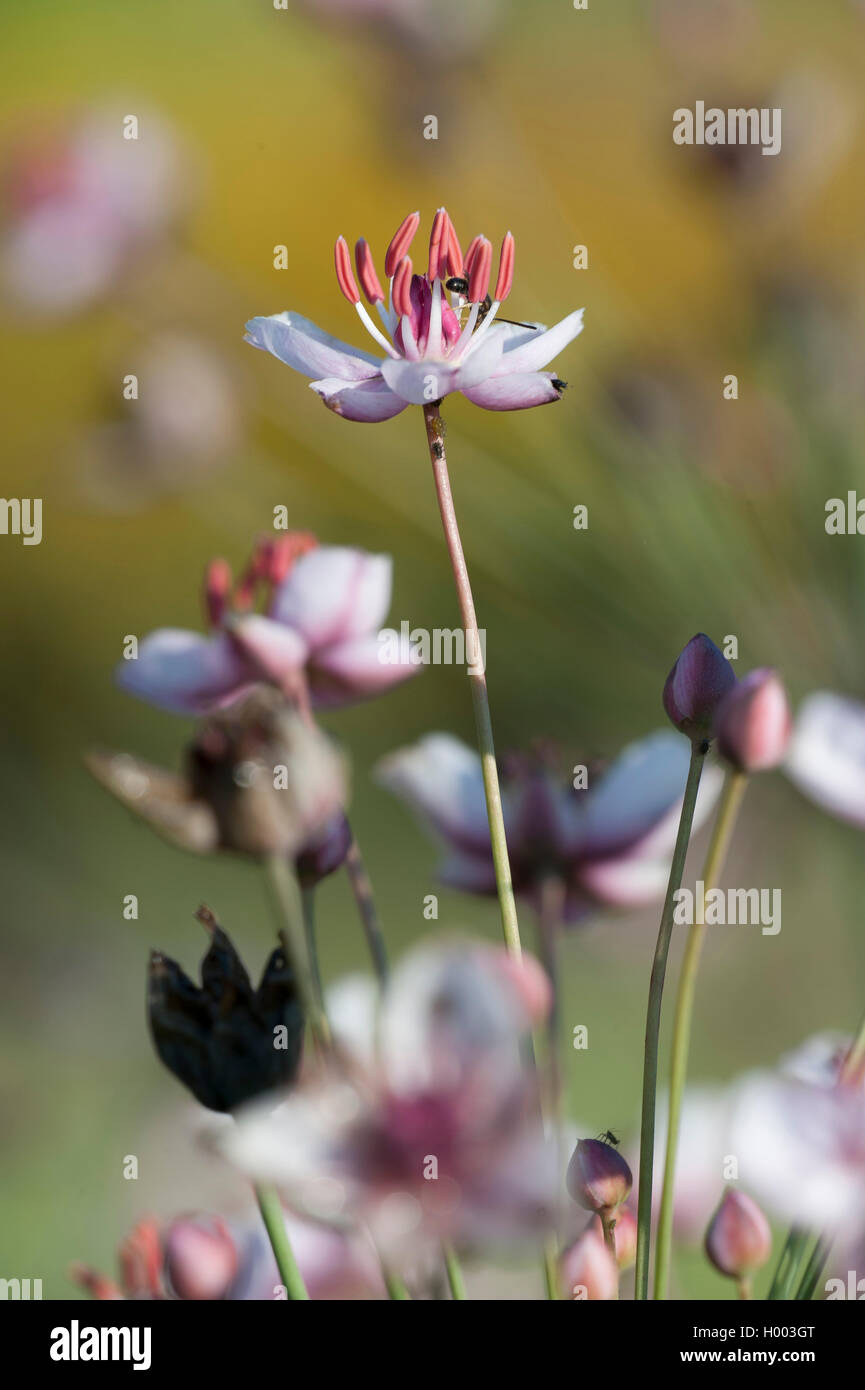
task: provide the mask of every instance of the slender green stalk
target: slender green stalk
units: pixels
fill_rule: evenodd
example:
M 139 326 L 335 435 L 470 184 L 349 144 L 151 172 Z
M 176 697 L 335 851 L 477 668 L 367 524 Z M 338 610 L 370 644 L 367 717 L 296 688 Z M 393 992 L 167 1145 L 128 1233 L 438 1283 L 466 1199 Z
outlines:
M 380 986 L 387 984 L 389 969 L 387 953 L 370 880 L 356 839 L 353 834 L 345 860 L 345 866 L 351 889 L 356 902 L 375 973 Z
M 393 1301 L 411 1301 L 411 1296 L 406 1285 L 399 1275 L 382 1266 L 382 1269 L 389 1298 Z
M 790 1299 L 806 1249 L 811 1238 L 809 1232 L 793 1225 L 790 1230 L 779 1260 L 767 1298 L 768 1301 L 780 1301 Z
M 255 1191 L 260 1211 L 272 1248 L 281 1280 L 286 1289 L 289 1300 L 309 1300 L 309 1295 L 294 1256 L 286 1228 L 283 1208 L 276 1193 L 271 1187 L 256 1184 Z
M 611 1214 L 599 1213 L 605 1246 L 611 1255 L 616 1266 L 617 1274 L 617 1287 L 615 1297 L 618 1298 L 618 1272 L 619 1268 L 617 1254 L 615 1237 L 616 1213 L 614 1210 Z
M 303 1007 L 309 1020 L 317 1047 L 322 1051 L 327 1051 L 331 1043 L 331 1033 L 322 1000 L 316 987 L 317 967 L 313 963 L 308 946 L 308 933 L 299 886 L 292 865 L 284 855 L 268 855 L 266 862 L 269 883 L 281 925 L 281 938 L 294 970 Z
M 714 887 L 721 873 L 747 780 L 746 774 L 732 769 L 728 774 L 701 878 L 703 887 L 695 908 L 695 921 L 690 928 L 677 993 L 671 1054 L 671 1073 L 665 1167 L 657 1235 L 654 1298 L 663 1300 L 667 1297 L 672 1243 L 675 1171 L 682 1105 L 686 1080 L 696 982 L 705 928 L 703 921 L 706 890 Z
M 667 962 L 672 932 L 676 892 L 681 887 L 697 796 L 708 744 L 695 743 L 692 748 L 679 825 L 650 979 L 645 1037 L 638 1192 L 637 1242 L 635 1280 L 635 1299 L 644 1301 L 648 1296 L 656 1100 L 661 1010 Z
M 458 1258 L 452 1246 L 443 1244 L 443 1255 L 451 1296 L 454 1301 L 466 1301 L 466 1291 L 462 1272 Z
M 746 1278 L 741 1278 L 736 1281 L 737 1295 L 740 1300 L 745 1301 L 752 1299 L 752 1285 L 750 1280 Z
M 812 1299 L 830 1252 L 832 1244 L 831 1238 L 819 1237 L 816 1241 L 804 1271 L 797 1291 L 793 1297 L 798 1301 L 808 1301 Z
M 301 892 L 302 905 L 307 955 L 310 964 L 311 982 L 318 1002 L 323 1009 L 323 988 L 317 947 L 315 921 L 315 890 L 311 888 L 304 888 Z
M 521 955 L 521 942 L 507 847 L 482 647 L 472 592 L 453 501 L 444 446 L 444 426 L 440 411 L 440 401 L 423 407 L 428 442 L 438 502 L 455 582 L 465 636 L 467 658 L 471 663 L 468 669 L 482 770 L 498 896 L 505 943 L 509 952 L 517 958 Z

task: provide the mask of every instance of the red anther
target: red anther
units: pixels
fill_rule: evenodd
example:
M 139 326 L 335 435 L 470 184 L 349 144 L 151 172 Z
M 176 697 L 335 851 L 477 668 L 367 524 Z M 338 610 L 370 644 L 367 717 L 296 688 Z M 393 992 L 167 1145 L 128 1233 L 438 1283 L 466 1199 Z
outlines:
M 462 277 L 464 273 L 464 262 L 461 248 L 451 219 L 448 217 L 447 271 L 450 276 Z
M 101 1301 L 112 1301 L 123 1300 L 124 1296 L 119 1287 L 114 1281 L 84 1265 L 75 1263 L 69 1270 L 69 1276 L 72 1281 L 89 1293 L 95 1299 Z
M 481 235 L 475 235 L 472 239 L 469 245 L 464 258 L 464 275 L 469 277 L 473 262 L 479 246 L 483 239 Z
M 119 1261 L 121 1272 L 121 1281 L 127 1295 L 150 1294 L 156 1298 L 163 1298 L 161 1271 L 162 1267 L 162 1254 L 161 1239 L 158 1224 L 154 1219 L 148 1218 L 139 1222 L 121 1244 L 119 1251 Z
M 508 296 L 512 288 L 514 268 L 514 238 L 509 231 L 505 236 L 502 245 L 497 279 L 493 297 L 495 301 L 501 302 Z
M 394 275 L 398 264 L 406 255 L 420 223 L 420 212 L 414 212 L 404 219 L 391 241 L 385 257 L 385 272 L 388 277 Z
M 341 235 L 335 245 L 334 256 L 337 280 L 341 291 L 352 306 L 356 305 L 360 301 L 360 297 L 352 270 L 349 249 L 345 239 Z
M 392 304 L 399 317 L 410 316 L 412 311 L 411 294 L 412 275 L 413 271 L 412 262 L 409 257 L 404 257 L 397 266 L 394 275 L 392 291 Z
M 445 209 L 441 208 L 436 212 L 430 237 L 428 278 L 431 284 L 439 276 L 446 262 L 449 238 L 448 233 L 449 218 Z
M 377 274 L 370 249 L 366 240 L 362 238 L 356 243 L 355 258 L 358 278 L 364 294 L 371 305 L 383 301 L 385 297 Z
M 274 540 L 271 547 L 265 576 L 268 582 L 275 586 L 281 584 L 291 571 L 297 560 L 317 546 L 317 538 L 309 532 L 291 532 Z
M 478 303 L 484 300 L 488 291 L 491 271 L 492 247 L 490 241 L 481 237 L 472 260 L 469 280 L 468 299 L 470 303 Z
M 204 592 L 204 606 L 211 625 L 215 627 L 220 624 L 225 613 L 232 586 L 232 572 L 227 562 L 222 559 L 215 559 L 209 564 L 205 573 Z

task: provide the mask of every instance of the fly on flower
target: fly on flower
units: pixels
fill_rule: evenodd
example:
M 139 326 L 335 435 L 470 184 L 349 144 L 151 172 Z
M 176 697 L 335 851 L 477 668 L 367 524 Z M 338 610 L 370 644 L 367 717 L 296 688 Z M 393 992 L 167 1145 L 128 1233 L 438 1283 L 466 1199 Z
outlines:
M 475 404 L 490 410 L 522 409 L 559 400 L 565 383 L 544 367 L 581 332 L 583 310 L 574 311 L 549 330 L 542 324 L 505 321 L 497 313 L 511 291 L 514 273 L 514 239 L 509 231 L 503 240 L 496 279 L 491 294 L 492 244 L 485 236 L 474 237 L 464 256 L 448 212 L 441 207 L 433 220 L 426 273 L 416 273 L 409 251 L 421 221 L 417 211 L 405 218 L 391 240 L 383 265 L 389 288 L 385 294 L 368 242 L 357 241 L 353 269 L 348 244 L 341 236 L 334 247 L 337 283 L 376 345 L 376 353 L 353 348 L 292 311 L 253 319 L 247 324 L 246 340 L 312 379 L 311 386 L 330 409 L 348 419 L 373 423 L 394 417 L 410 404 L 428 405 L 458 391 Z M 380 328 L 362 302 L 364 297 L 380 317 Z

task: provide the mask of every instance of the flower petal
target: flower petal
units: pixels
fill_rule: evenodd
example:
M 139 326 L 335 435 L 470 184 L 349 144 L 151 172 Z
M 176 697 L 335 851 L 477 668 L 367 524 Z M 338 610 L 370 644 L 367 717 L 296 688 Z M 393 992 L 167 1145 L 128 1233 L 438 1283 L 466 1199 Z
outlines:
M 303 636 L 295 629 L 258 614 L 250 614 L 237 618 L 228 629 L 231 638 L 253 671 L 258 670 L 262 679 L 280 686 L 304 667 L 308 654 L 308 646 Z
M 404 643 L 396 661 L 385 660 L 379 634 L 347 640 L 317 653 L 308 670 L 309 685 L 314 704 L 319 708 L 335 708 L 349 702 L 374 696 L 387 690 L 422 671 L 422 666 L 413 659 L 408 643 Z
M 557 379 L 551 373 L 531 372 L 523 373 L 517 372 L 509 375 L 495 375 L 477 386 L 463 391 L 464 395 L 476 405 L 486 409 L 502 411 L 524 409 L 553 402 L 561 399 L 561 387 L 554 384 Z
M 115 669 L 115 679 L 121 689 L 163 709 L 178 713 L 200 713 L 235 699 L 255 678 L 246 661 L 224 632 L 208 639 L 196 633 L 175 629 L 159 629 L 141 640 L 137 660 L 121 661 Z
M 400 396 L 394 393 L 381 377 L 376 377 L 348 386 L 341 379 L 332 377 L 310 382 L 311 387 L 329 409 L 343 418 L 359 422 L 380 422 L 394 417 L 406 408 L 407 402 Z
M 434 733 L 426 736 L 416 744 L 396 751 L 376 764 L 375 777 L 378 782 L 406 802 L 448 847 L 471 853 L 489 853 L 489 831 L 481 765 L 477 754 L 458 739 L 446 733 Z
M 524 337 L 513 335 L 504 341 L 502 361 L 496 374 L 534 372 L 544 367 L 582 331 L 584 308 L 573 312 L 550 329 Z
M 665 817 L 683 795 L 689 760 L 687 741 L 671 730 L 661 730 L 626 747 L 602 777 L 597 787 L 589 790 L 586 802 L 585 851 L 598 856 L 611 856 L 642 839 Z
M 865 826 L 865 704 L 828 692 L 818 692 L 807 698 L 799 709 L 786 762 L 786 772 L 801 790 L 829 812 L 859 826 Z
M 313 653 L 347 640 L 377 633 L 390 607 L 392 584 L 392 561 L 389 555 L 374 555 L 355 548 L 320 546 L 310 551 L 298 560 L 275 594 L 269 616 L 275 621 L 297 629 L 306 639 Z
M 286 311 L 276 315 L 255 317 L 246 324 L 245 341 L 262 350 L 269 352 L 287 365 L 311 378 L 335 377 L 345 381 L 359 381 L 379 375 L 379 359 L 369 353 L 355 348 L 328 334 L 311 321 L 297 314 Z

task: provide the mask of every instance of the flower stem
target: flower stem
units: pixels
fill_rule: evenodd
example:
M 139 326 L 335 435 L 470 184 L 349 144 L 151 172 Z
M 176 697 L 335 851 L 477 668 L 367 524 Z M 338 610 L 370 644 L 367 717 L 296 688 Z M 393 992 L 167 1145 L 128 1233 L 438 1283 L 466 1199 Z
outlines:
M 505 943 L 509 952 L 518 959 L 521 954 L 521 943 L 507 847 L 488 696 L 477 618 L 451 491 L 444 445 L 444 426 L 440 411 L 440 401 L 423 406 L 423 410 L 437 497 L 454 578 L 465 635 L 466 650 L 471 660 L 469 675 L 482 770 L 497 888 Z
M 284 855 L 274 854 L 267 856 L 266 863 L 269 883 L 281 925 L 281 936 L 284 947 L 294 970 L 303 1007 L 311 1026 L 314 1040 L 318 1049 L 325 1053 L 331 1046 L 331 1034 L 322 999 L 316 986 L 317 968 L 312 959 L 308 931 L 299 887 L 293 866 Z
M 389 1299 L 393 1301 L 411 1301 L 411 1296 L 406 1285 L 399 1275 L 382 1266 L 384 1277 Z
M 671 1074 L 665 1166 L 657 1236 L 654 1295 L 656 1300 L 667 1298 L 672 1241 L 675 1172 L 681 1114 L 687 1071 L 696 982 L 705 928 L 703 919 L 706 892 L 714 887 L 721 873 L 747 780 L 746 774 L 732 769 L 728 775 L 701 878 L 702 888 L 695 915 L 696 920 L 690 927 L 677 993 L 671 1055 Z
M 645 1038 L 641 1120 L 635 1284 L 635 1299 L 646 1300 L 648 1293 L 656 1098 L 661 1010 L 667 962 L 672 932 L 675 896 L 681 885 L 699 786 L 708 745 L 695 743 L 692 750 L 675 846 L 650 979 Z
M 831 1239 L 824 1237 L 818 1237 L 810 1256 L 797 1291 L 794 1296 L 797 1301 L 808 1301 L 812 1299 L 830 1252 L 832 1243 Z
M 779 1259 L 770 1289 L 767 1296 L 767 1301 L 776 1301 L 788 1299 L 799 1270 L 804 1253 L 810 1238 L 809 1233 L 801 1228 L 794 1225 L 791 1228 Z
M 448 1283 L 453 1301 L 466 1301 L 466 1291 L 461 1268 L 456 1253 L 451 1245 L 443 1244 L 443 1255 L 447 1276 Z
M 373 894 L 372 886 L 357 842 L 353 833 L 345 861 L 345 866 L 351 889 L 357 905 L 376 976 L 381 987 L 387 983 L 389 969 L 386 948 Z
M 289 1300 L 309 1300 L 309 1295 L 294 1256 L 286 1228 L 284 1212 L 276 1192 L 271 1187 L 256 1184 L 255 1191 L 260 1211 L 272 1248 L 281 1280 L 286 1289 Z

